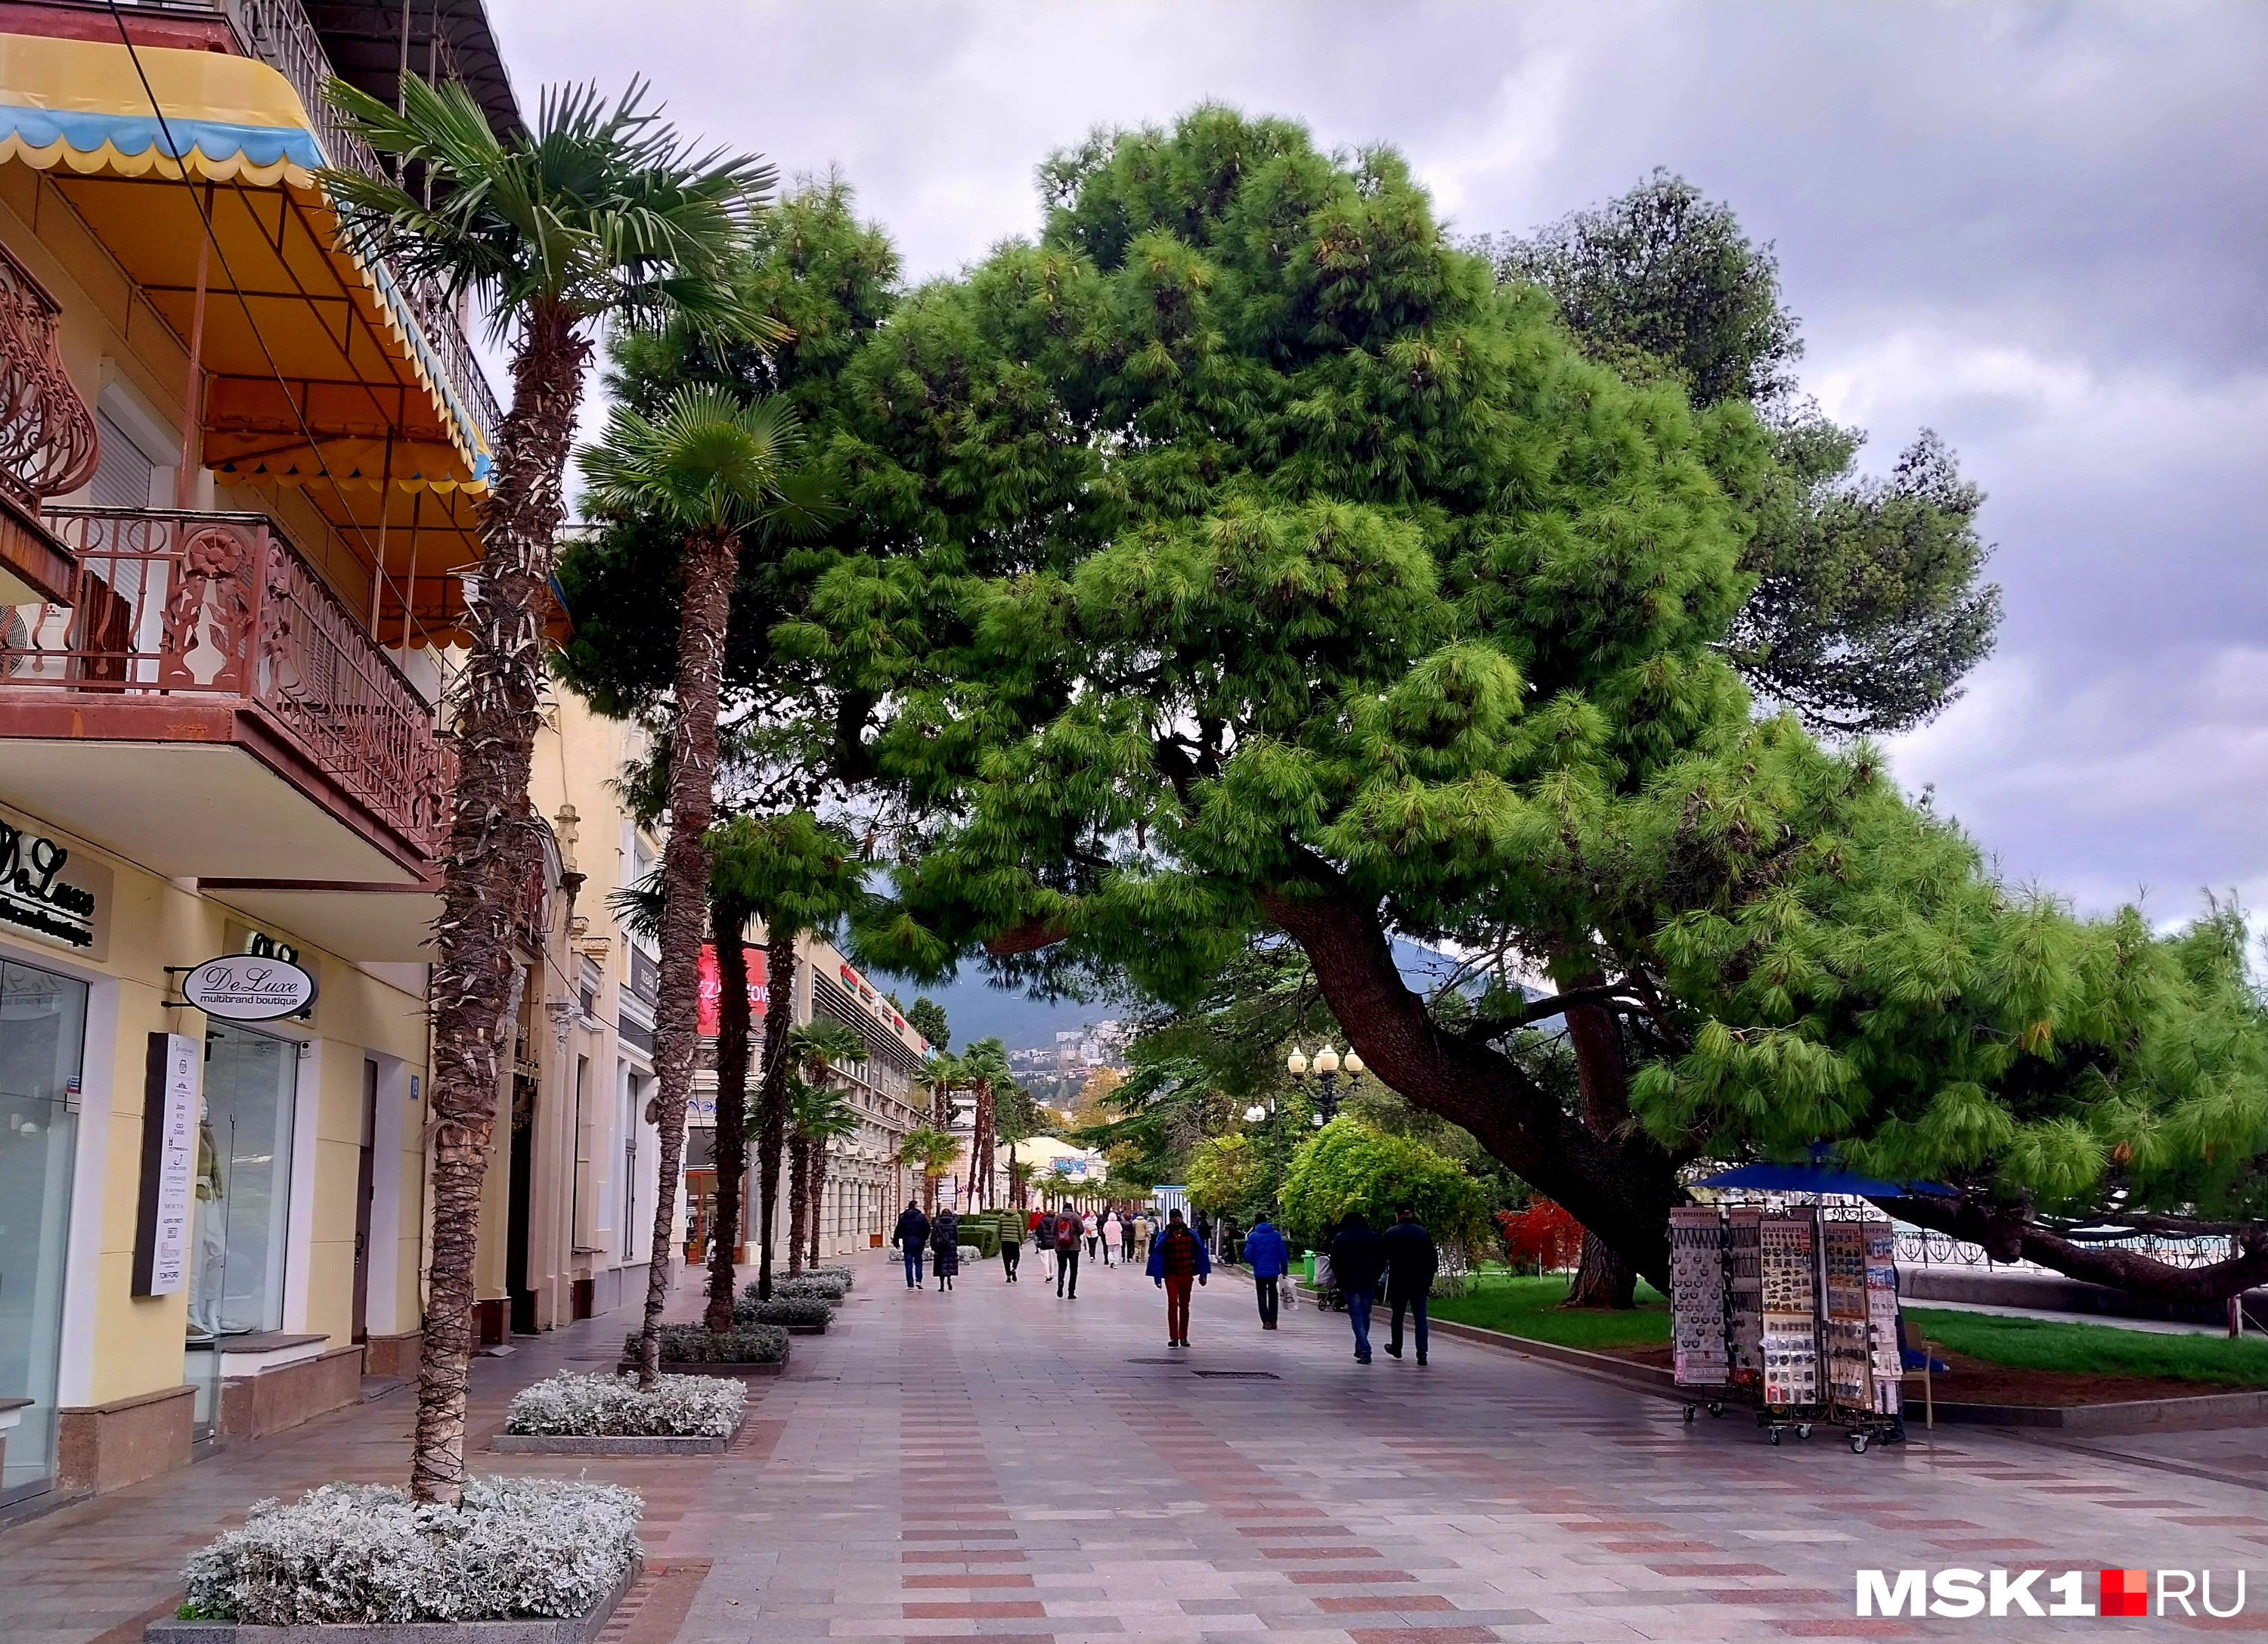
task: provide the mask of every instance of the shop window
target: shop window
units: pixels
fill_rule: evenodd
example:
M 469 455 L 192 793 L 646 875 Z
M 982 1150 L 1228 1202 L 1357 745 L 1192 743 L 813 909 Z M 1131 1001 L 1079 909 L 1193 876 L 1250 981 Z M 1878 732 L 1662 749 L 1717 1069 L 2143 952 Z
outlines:
M 297 1082 L 298 1045 L 234 1027 L 213 1028 L 207 1037 L 204 1098 L 195 1185 L 196 1210 L 188 1331 L 191 1342 L 209 1342 L 219 1337 L 280 1330 L 283 1325 L 290 1194 L 290 1168 Z
M 41 1491 L 52 1485 L 57 1374 L 76 1132 L 76 1106 L 84 1047 L 86 985 L 18 963 L 0 962 L 0 1397 L 30 1398 L 5 1443 L 0 1503 Z

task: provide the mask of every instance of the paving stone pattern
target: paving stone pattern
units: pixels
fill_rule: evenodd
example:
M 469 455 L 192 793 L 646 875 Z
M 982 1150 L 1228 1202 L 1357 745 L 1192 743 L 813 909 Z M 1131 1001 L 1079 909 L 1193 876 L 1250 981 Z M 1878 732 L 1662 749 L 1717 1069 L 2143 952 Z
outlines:
M 806 1640 L 1170 1640 L 1176 1644 L 1478 1644 L 1482 1640 L 1741 1640 L 1813 1637 L 2068 1638 L 2073 1622 L 1854 1619 L 1854 1569 L 1957 1564 L 2085 1569 L 2090 1597 L 2099 1567 L 2258 1567 L 2268 1560 L 2268 1436 L 2255 1429 L 2068 1442 L 1963 1431 L 1856 1457 L 1828 1434 L 1775 1449 L 1740 1418 L 1683 1426 L 1676 1404 L 1482 1346 L 1437 1339 L 1432 1362 L 1353 1363 L 1344 1316 L 1295 1309 L 1275 1335 L 1258 1331 L 1248 1286 L 1226 1273 L 1197 1294 L 1190 1351 L 1166 1349 L 1160 1294 L 1136 1271 L 1084 1266 L 1080 1297 L 1059 1301 L 1031 1259 L 1012 1288 L 993 1264 L 971 1264 L 951 1295 L 905 1290 L 894 1261 L 872 1260 L 834 1332 L 798 1341 L 789 1375 L 753 1387 L 752 1419 L 721 1458 L 479 1456 L 482 1470 L 609 1478 L 644 1493 L 649 1569 L 604 1634 L 608 1644 Z M 403 1391 L 284 1435 L 229 1449 L 180 1474 L 0 1530 L 0 1639 L 11 1644 L 124 1644 L 178 1599 L 180 1560 L 261 1496 L 290 1494 L 325 1478 L 400 1478 L 412 1404 Z M 484 1443 L 512 1390 L 559 1367 L 600 1368 L 625 1328 L 620 1315 L 561 1331 L 475 1368 L 473 1434 Z M 2088 1637 L 2176 1636 L 2177 1622 L 2095 1619 Z M 688 1279 L 672 1313 L 694 1310 Z

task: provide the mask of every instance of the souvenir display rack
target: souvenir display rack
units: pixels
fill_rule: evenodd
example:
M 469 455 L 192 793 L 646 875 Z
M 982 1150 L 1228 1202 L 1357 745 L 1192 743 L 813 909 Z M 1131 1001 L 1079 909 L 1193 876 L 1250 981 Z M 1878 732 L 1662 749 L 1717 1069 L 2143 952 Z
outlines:
M 1717 1415 L 1728 1401 L 1753 1399 L 1759 1425 L 1776 1446 L 1788 1429 L 1808 1440 L 1815 1424 L 1842 1426 L 1854 1453 L 1863 1453 L 1874 1440 L 1902 1437 L 1897 1307 L 1892 1225 L 1877 1216 L 1830 1216 L 1817 1204 L 1774 1213 L 1754 1207 L 1683 1206 L 1672 1211 L 1670 1231 L 1675 1380 L 1687 1394 L 1686 1421 L 1702 1406 Z

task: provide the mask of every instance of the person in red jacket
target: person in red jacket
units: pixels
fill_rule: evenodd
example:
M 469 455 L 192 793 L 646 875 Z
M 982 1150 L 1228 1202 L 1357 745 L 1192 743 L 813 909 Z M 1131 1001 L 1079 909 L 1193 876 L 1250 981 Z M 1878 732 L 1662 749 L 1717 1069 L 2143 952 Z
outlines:
M 1200 1286 L 1205 1283 L 1211 1269 L 1210 1257 L 1204 1244 L 1186 1224 L 1182 1210 L 1170 1210 L 1167 1225 L 1152 1243 L 1147 1268 L 1148 1274 L 1167 1294 L 1170 1346 L 1187 1347 L 1192 1280 Z

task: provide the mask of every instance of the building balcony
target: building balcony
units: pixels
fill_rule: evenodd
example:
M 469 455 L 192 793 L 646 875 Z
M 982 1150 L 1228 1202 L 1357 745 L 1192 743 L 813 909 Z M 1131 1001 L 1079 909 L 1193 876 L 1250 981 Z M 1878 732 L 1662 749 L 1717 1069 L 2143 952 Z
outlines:
M 234 888 L 254 913 L 263 890 L 301 898 L 278 924 L 352 957 L 415 958 L 431 910 L 450 763 L 431 708 L 272 520 L 256 514 L 52 507 L 43 523 L 76 564 L 77 592 L 71 601 L 0 607 L 1 799 L 158 873 Z M 350 927 L 327 917 L 308 922 L 328 902 Z

